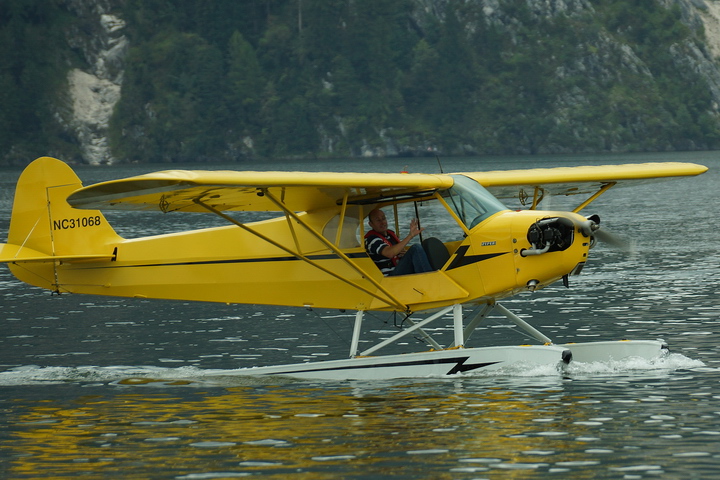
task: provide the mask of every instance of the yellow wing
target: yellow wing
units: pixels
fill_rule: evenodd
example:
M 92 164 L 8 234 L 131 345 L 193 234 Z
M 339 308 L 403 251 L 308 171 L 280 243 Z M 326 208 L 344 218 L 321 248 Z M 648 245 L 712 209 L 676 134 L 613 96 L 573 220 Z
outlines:
M 387 200 L 418 197 L 451 187 L 454 178 L 448 174 L 345 173 L 220 171 L 190 171 L 174 170 L 158 172 L 119 180 L 100 183 L 77 190 L 68 197 L 68 203 L 74 207 L 90 209 L 146 210 L 207 212 L 200 203 L 221 211 L 308 211 L 340 205 L 345 201 L 349 203 L 381 203 Z M 564 195 L 595 194 L 594 198 L 609 187 L 619 184 L 637 184 L 670 177 L 699 175 L 708 169 L 702 165 L 673 162 L 636 164 L 550 168 L 462 173 L 480 183 L 500 199 L 520 198 L 523 203 L 533 202 L 532 209 L 543 195 Z M 271 198 L 280 200 L 284 208 L 280 208 Z
M 499 199 L 518 199 L 524 204 L 533 207 L 545 195 L 594 195 L 575 210 L 580 210 L 601 193 L 614 185 L 625 185 L 629 186 L 652 182 L 667 178 L 699 175 L 707 171 L 707 167 L 692 163 L 665 162 L 655 163 L 568 167 L 479 172 L 464 174 L 479 182 Z
M 272 193 L 272 197 L 280 200 L 286 209 L 299 212 L 340 205 L 346 197 L 357 203 L 378 203 L 382 200 L 404 195 L 416 195 L 452 186 L 454 180 L 448 175 L 414 174 L 347 173 L 201 171 L 175 171 L 158 172 L 119 180 L 100 183 L 76 190 L 68 198 L 68 203 L 77 208 L 101 209 L 206 212 L 197 202 L 203 203 L 221 211 L 282 211 L 265 193 Z

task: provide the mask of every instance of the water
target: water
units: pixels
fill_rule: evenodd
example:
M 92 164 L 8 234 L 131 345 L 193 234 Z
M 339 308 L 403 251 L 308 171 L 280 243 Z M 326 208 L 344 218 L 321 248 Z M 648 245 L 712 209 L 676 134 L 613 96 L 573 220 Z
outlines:
M 630 255 L 599 245 L 582 275 L 572 279 L 570 290 L 558 285 L 504 302 L 506 306 L 531 322 L 557 342 L 661 337 L 671 346 L 672 355 L 660 360 L 576 364 L 563 374 L 549 366 L 456 377 L 367 382 L 357 381 L 331 382 L 210 375 L 219 369 L 343 358 L 347 353 L 354 312 L 239 306 L 64 295 L 60 297 L 17 283 L 5 268 L 0 269 L 0 477 L 5 478 L 154 478 L 199 479 L 246 477 L 316 479 L 432 478 L 437 479 L 526 478 L 711 478 L 720 475 L 720 359 L 718 346 L 720 257 L 714 218 L 720 163 L 712 152 L 680 154 L 541 158 L 549 166 L 676 160 L 707 164 L 712 170 L 700 177 L 609 191 L 587 210 L 602 217 L 604 227 L 635 242 L 635 251 Z M 210 216 L 109 215 L 121 235 L 132 236 L 216 223 Z M 296 169 L 387 171 L 437 171 L 435 159 L 345 164 L 326 162 L 292 165 Z M 444 160 L 445 172 L 533 166 L 539 157 Z M 528 341 L 498 317 L 473 335 L 472 345 Z M 77 169 L 85 184 L 154 170 L 148 166 Z M 6 232 L 17 170 L 0 170 L 0 231 Z M 395 331 L 392 318 L 385 315 L 368 316 L 379 336 Z M 424 348 L 412 338 L 406 349 Z M 555 208 L 569 201 L 553 199 Z M 450 335 L 448 328 L 435 333 Z

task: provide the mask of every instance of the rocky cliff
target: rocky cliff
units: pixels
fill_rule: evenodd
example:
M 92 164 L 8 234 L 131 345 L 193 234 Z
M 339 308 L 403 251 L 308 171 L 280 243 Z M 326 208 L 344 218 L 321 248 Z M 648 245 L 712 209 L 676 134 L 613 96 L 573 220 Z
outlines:
M 71 101 L 71 108 L 65 112 L 64 124 L 76 135 L 83 161 L 91 164 L 114 163 L 115 159 L 109 146 L 108 137 L 108 128 L 113 109 L 121 97 L 121 91 L 124 69 L 124 61 L 128 48 L 128 41 L 123 32 L 126 23 L 118 15 L 113 13 L 110 0 L 66 0 L 67 8 L 78 18 L 67 31 L 68 46 L 82 53 L 87 68 L 72 68 L 67 75 L 67 95 Z

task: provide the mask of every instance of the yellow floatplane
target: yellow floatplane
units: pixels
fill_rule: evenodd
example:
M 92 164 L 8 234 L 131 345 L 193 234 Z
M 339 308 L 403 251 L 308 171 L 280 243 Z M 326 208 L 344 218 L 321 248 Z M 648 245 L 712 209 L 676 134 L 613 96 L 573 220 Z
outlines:
M 241 374 L 279 374 L 307 378 L 365 379 L 449 375 L 481 369 L 495 369 L 517 363 L 540 364 L 617 359 L 632 356 L 650 358 L 663 354 L 667 347 L 656 340 L 613 341 L 559 345 L 497 302 L 527 290 L 534 291 L 580 273 L 588 259 L 588 254 L 601 232 L 597 216 L 582 217 L 579 212 L 613 186 L 667 178 L 700 175 L 707 167 L 686 163 L 656 163 L 443 174 L 327 173 L 228 171 L 163 171 L 84 187 L 72 169 L 62 161 L 44 156 L 31 163 L 18 180 L 7 244 L 0 244 L 0 262 L 6 262 L 17 279 L 53 292 L 352 310 L 357 311 L 348 359 L 243 369 Z M 421 239 L 434 271 L 400 276 L 384 276 L 364 250 L 365 216 L 379 206 L 395 221 L 397 232 L 402 218 L 419 217 L 422 223 L 443 217 L 453 227 L 443 227 L 445 238 L 432 237 Z M 167 213 L 203 212 L 221 217 L 228 225 L 133 239 L 120 238 L 101 212 L 108 209 Z M 465 345 L 473 332 L 491 312 L 502 314 L 536 339 L 539 344 L 469 348 Z M 360 351 L 364 313 L 368 311 L 398 312 L 406 317 L 402 331 Z M 411 334 L 423 336 L 430 351 L 376 356 L 374 352 Z M 573 211 L 537 211 L 540 201 L 551 194 L 581 199 Z M 453 343 L 442 347 L 426 326 L 444 321 L 452 322 Z M 277 212 L 274 218 L 251 222 L 240 221 L 236 212 Z M 510 211 L 501 200 L 518 198 L 525 208 Z M 472 306 L 479 313 L 465 319 L 463 306 Z

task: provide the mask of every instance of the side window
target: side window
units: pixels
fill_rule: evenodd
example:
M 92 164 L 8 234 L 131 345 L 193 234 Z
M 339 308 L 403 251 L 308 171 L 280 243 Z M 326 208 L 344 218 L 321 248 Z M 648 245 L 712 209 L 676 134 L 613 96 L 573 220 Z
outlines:
M 422 233 L 422 238 L 436 237 L 445 242 L 450 242 L 464 239 L 464 231 L 451 216 L 443 205 L 435 199 L 422 201 L 402 203 L 397 206 L 399 230 L 397 232 L 401 238 L 408 234 L 410 222 L 413 218 L 418 218 L 420 223 L 421 228 L 425 229 Z M 389 224 L 391 229 L 396 230 L 395 226 L 394 209 L 391 205 L 382 209 L 387 215 Z
M 338 247 L 342 249 L 359 247 L 361 244 L 358 233 L 359 227 L 359 222 L 357 218 L 346 214 L 343 224 L 342 230 Z M 330 219 L 323 229 L 323 236 L 332 243 L 336 243 L 340 217 L 339 215 L 336 215 Z

